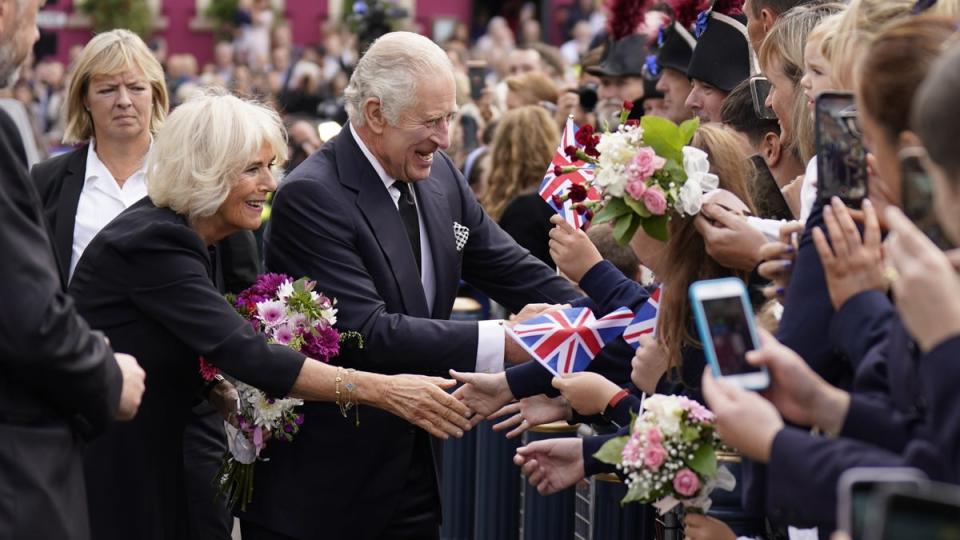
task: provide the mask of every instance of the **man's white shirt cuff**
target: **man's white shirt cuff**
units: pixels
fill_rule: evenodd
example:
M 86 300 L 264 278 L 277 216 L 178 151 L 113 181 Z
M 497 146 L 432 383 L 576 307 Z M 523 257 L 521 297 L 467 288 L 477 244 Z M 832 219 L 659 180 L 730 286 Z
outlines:
M 478 340 L 475 372 L 484 373 L 498 373 L 504 371 L 504 348 L 505 332 L 502 320 L 478 321 Z

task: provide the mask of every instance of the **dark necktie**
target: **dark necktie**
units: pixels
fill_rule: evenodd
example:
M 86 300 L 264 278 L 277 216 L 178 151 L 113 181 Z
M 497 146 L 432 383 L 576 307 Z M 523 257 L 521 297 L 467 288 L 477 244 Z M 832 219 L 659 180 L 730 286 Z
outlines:
M 418 273 L 422 272 L 421 265 L 421 247 L 420 240 L 419 221 L 415 202 L 408 183 L 400 181 L 396 181 L 393 185 L 397 188 L 400 193 L 400 198 L 398 202 L 398 207 L 399 213 L 404 225 L 418 269 Z

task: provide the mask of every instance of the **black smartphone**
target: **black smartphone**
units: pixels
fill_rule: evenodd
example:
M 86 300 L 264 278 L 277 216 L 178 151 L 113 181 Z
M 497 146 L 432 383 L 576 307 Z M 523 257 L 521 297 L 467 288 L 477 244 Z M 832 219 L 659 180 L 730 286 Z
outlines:
M 754 203 L 757 211 L 757 216 L 761 218 L 781 220 L 793 220 L 795 217 L 789 207 L 778 184 L 769 169 L 763 157 L 755 154 L 749 158 L 755 168 L 752 185 Z
M 837 195 L 848 207 L 859 208 L 868 191 L 868 178 L 866 160 L 866 152 L 857 120 L 857 111 L 852 93 L 822 93 L 817 97 L 815 109 L 815 125 L 817 152 L 818 196 L 819 200 L 828 200 Z
M 751 95 L 755 113 L 759 119 L 777 119 L 777 115 L 771 108 L 766 106 L 766 102 L 771 89 L 768 79 L 762 76 L 757 76 L 750 79 L 750 85 Z
M 960 490 L 957 486 L 932 482 L 923 482 L 916 486 L 891 486 L 881 489 L 870 503 L 864 535 L 864 540 L 895 540 L 919 538 L 945 540 L 960 540 Z
M 901 151 L 899 156 L 901 168 L 901 206 L 905 215 L 939 247 L 944 250 L 953 249 L 954 245 L 950 241 L 938 223 L 933 207 L 933 190 L 932 179 L 923 164 L 922 159 L 925 154 L 924 148 L 914 147 L 908 147 Z
M 904 486 L 914 489 L 926 480 L 926 476 L 918 469 L 906 468 L 860 467 L 846 470 L 840 477 L 837 486 L 838 503 L 837 510 L 837 523 L 839 530 L 847 533 L 852 540 L 864 540 L 865 525 L 870 521 L 870 506 L 875 495 L 885 488 Z
M 473 101 L 478 101 L 481 99 L 486 82 L 487 71 L 488 71 L 486 62 L 481 60 L 472 60 L 467 62 L 468 73 L 468 77 L 470 84 L 470 96 Z

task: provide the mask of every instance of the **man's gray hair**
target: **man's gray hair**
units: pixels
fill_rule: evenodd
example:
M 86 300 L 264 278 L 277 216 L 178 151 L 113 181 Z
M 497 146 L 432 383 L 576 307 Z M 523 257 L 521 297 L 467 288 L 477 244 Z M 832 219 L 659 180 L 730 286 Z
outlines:
M 453 66 L 446 52 L 425 36 L 409 32 L 391 32 L 376 40 L 359 61 L 344 92 L 348 115 L 355 126 L 364 126 L 363 105 L 369 99 L 378 99 L 387 122 L 394 126 L 403 112 L 417 103 L 418 80 L 441 76 L 453 77 Z

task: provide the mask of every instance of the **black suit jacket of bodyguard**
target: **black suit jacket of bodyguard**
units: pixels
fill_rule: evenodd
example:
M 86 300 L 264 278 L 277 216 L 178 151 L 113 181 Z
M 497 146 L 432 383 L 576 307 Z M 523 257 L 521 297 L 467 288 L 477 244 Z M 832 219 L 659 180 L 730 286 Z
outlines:
M 122 374 L 103 338 L 91 332 L 85 321 L 77 315 L 72 299 L 65 294 L 41 212 L 39 198 L 17 151 L 19 136 L 6 114 L 0 111 L 0 249 L 5 255 L 0 263 L 0 379 L 0 538 L 44 538 L 87 539 L 89 532 L 80 447 L 75 428 L 81 425 L 91 433 L 102 429 L 115 417 L 122 384 Z
M 448 368 L 471 371 L 475 368 L 478 336 L 477 323 L 448 320 L 461 277 L 514 311 L 531 302 L 564 302 L 577 296 L 576 290 L 504 233 L 483 211 L 460 174 L 442 152 L 436 152 L 430 177 L 414 184 L 420 218 L 424 224 L 435 267 L 436 291 L 433 309 L 428 308 L 418 272 L 399 213 L 378 175 L 347 128 L 341 134 L 300 165 L 283 181 L 275 197 L 271 220 L 265 238 L 266 270 L 316 279 L 320 290 L 338 300 L 338 328 L 359 331 L 365 338 L 365 349 L 347 353 L 333 363 L 384 373 L 413 373 L 445 375 Z M 344 420 L 335 404 L 310 403 L 302 433 L 290 444 L 276 444 L 268 449 L 270 461 L 258 464 L 255 501 L 243 518 L 300 539 L 375 538 L 394 515 L 411 459 L 416 428 L 395 416 L 363 406 L 358 429 L 352 415 Z M 461 252 L 455 248 L 454 221 L 470 229 L 469 240 Z M 435 458 L 440 445 L 434 443 Z

